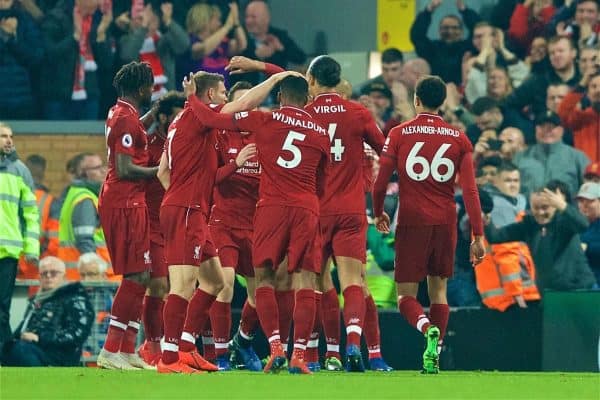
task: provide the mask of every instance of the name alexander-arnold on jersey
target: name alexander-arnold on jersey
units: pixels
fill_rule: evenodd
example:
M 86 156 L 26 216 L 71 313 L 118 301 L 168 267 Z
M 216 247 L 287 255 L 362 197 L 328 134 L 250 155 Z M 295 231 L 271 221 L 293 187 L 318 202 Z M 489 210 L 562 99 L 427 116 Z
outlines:
M 440 135 L 457 137 L 460 136 L 460 131 L 451 128 L 445 127 L 426 125 L 410 125 L 402 128 L 402 135 L 419 134 L 436 134 Z

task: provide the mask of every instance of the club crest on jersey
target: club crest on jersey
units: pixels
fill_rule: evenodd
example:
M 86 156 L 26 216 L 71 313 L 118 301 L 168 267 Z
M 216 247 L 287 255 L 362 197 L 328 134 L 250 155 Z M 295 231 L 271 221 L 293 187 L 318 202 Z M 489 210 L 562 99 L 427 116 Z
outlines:
M 200 259 L 200 252 L 201 246 L 198 245 L 194 247 L 194 254 L 193 258 L 196 259 Z
M 145 264 L 151 264 L 151 262 L 150 251 L 148 250 L 143 253 L 144 261 Z
M 133 139 L 131 135 L 132 134 L 127 133 L 123 135 L 122 140 L 122 144 L 124 147 L 129 148 L 131 147 L 133 143 Z
M 248 117 L 249 113 L 245 111 L 241 112 L 239 112 L 234 114 L 234 118 L 237 120 L 239 120 Z

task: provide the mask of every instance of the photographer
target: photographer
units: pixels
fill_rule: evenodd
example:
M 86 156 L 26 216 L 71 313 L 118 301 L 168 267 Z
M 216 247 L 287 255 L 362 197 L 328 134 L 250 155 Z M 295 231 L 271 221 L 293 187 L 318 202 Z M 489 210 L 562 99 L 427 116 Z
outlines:
M 600 140 L 599 136 L 600 122 L 600 65 L 596 63 L 595 68 L 591 69 L 584 75 L 579 84 L 575 89 L 565 96 L 558 109 L 558 113 L 565 127 L 573 130 L 574 138 L 574 146 L 585 153 L 592 161 L 596 161 L 600 160 Z
M 34 104 L 30 73 L 30 68 L 40 62 L 44 52 L 40 33 L 32 18 L 26 13 L 15 7 L 16 0 L 0 1 L 0 119 L 21 119 L 34 118 Z

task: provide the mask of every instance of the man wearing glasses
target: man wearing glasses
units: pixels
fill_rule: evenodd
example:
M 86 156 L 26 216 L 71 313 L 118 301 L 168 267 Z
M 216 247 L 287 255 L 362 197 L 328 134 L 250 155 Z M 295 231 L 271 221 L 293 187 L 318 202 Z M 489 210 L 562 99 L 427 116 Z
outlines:
M 65 194 L 59 221 L 59 249 L 58 256 L 66 263 L 66 279 L 71 280 L 79 280 L 80 276 L 77 266 L 81 254 L 95 253 L 108 262 L 110 261 L 102 229 L 100 225 L 98 213 L 98 193 L 106 175 L 106 166 L 99 155 L 91 153 L 86 153 L 81 156 L 81 161 L 75 169 L 76 175 Z M 111 270 L 108 275 L 112 275 Z
M 40 291 L 31 298 L 22 321 L 16 331 L 12 341 L 7 343 L 2 354 L 2 364 L 9 366 L 78 366 L 80 361 L 82 346 L 89 335 L 94 321 L 94 311 L 85 289 L 79 282 L 69 283 L 65 280 L 66 266 L 59 258 L 49 256 L 42 259 L 39 264 L 40 280 Z

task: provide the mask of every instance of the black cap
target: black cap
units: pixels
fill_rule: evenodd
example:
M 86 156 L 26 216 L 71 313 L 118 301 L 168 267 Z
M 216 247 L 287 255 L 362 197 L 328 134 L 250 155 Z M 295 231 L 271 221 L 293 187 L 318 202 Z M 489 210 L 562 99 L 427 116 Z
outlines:
M 378 91 L 391 100 L 393 100 L 393 96 L 391 91 L 387 86 L 385 83 L 377 82 L 371 82 L 363 87 L 361 91 L 361 94 L 366 95 L 370 94 L 371 92 Z
M 560 117 L 554 112 L 550 110 L 547 110 L 543 112 L 536 115 L 534 121 L 535 125 L 539 125 L 545 123 L 551 123 L 555 125 L 560 125 L 561 123 Z

